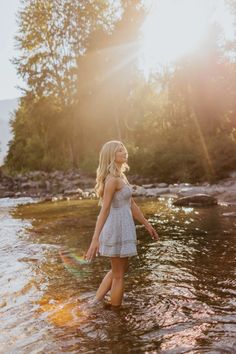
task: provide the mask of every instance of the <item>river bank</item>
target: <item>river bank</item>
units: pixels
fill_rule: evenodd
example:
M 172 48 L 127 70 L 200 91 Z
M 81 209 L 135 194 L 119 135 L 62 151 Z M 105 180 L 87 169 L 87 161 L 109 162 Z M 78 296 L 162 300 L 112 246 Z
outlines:
M 49 201 L 94 198 L 96 197 L 94 192 L 95 176 L 90 175 L 78 170 L 73 170 L 66 172 L 60 171 L 56 171 L 49 173 L 42 171 L 35 171 L 24 174 L 18 174 L 14 177 L 0 173 L 0 198 L 18 198 L 27 197 L 38 198 L 43 201 Z M 163 182 L 157 182 L 157 177 L 149 178 L 145 178 L 138 176 L 129 176 L 129 180 L 133 187 L 133 196 L 142 197 L 172 197 L 177 200 L 184 197 L 183 202 L 207 204 L 225 203 L 231 205 L 236 205 L 236 170 L 226 178 L 213 184 L 206 182 L 193 184 L 181 182 L 170 184 Z

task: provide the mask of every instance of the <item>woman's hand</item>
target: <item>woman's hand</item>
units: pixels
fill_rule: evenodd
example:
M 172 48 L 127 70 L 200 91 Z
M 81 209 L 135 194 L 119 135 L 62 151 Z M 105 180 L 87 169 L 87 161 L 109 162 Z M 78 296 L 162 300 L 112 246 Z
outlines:
M 151 224 L 149 222 L 146 226 L 145 224 L 145 227 L 148 232 L 151 236 L 153 240 L 157 240 L 159 239 L 159 235 L 158 234 Z
M 95 240 L 93 239 L 87 252 L 85 256 L 83 257 L 88 261 L 92 261 L 92 260 L 96 255 L 98 251 L 99 247 L 99 240 L 95 239 Z

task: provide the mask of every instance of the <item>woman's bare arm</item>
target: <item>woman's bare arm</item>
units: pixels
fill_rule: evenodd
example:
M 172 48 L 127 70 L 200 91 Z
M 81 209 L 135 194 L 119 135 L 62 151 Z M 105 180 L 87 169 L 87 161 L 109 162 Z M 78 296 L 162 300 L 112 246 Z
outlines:
M 131 209 L 133 217 L 136 220 L 142 224 L 146 227 L 148 227 L 150 224 L 146 218 L 144 216 L 140 209 L 132 197 L 131 200 Z M 129 183 L 127 178 L 124 174 L 124 177 L 127 183 Z
M 133 217 L 136 220 L 145 226 L 146 229 L 154 240 L 156 240 L 159 238 L 158 234 L 151 224 L 148 221 L 144 216 L 142 212 L 132 197 L 131 199 L 131 209 Z
M 133 217 L 133 218 L 145 226 L 146 226 L 150 223 L 148 221 L 144 216 L 140 209 L 132 197 L 131 199 L 131 209 Z
M 97 219 L 94 232 L 90 246 L 84 258 L 88 260 L 89 261 L 93 260 L 92 259 L 96 254 L 98 250 L 99 246 L 99 237 L 100 233 L 109 214 L 111 204 L 113 197 L 114 194 L 117 188 L 117 184 L 118 184 L 117 180 L 115 177 L 111 177 L 106 183 L 105 185 L 103 199 L 103 204 L 100 212 Z
M 117 188 L 117 179 L 111 176 L 105 185 L 103 199 L 103 204 L 100 212 L 98 216 L 93 237 L 93 239 L 98 239 L 101 231 L 106 220 L 109 214 L 111 204 L 113 197 L 114 194 Z

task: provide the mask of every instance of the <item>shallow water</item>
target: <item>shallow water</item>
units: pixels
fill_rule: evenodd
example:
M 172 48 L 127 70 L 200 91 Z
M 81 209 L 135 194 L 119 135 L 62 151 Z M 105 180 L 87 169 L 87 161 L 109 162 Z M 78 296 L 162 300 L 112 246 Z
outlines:
M 119 311 L 111 310 L 100 305 L 90 308 L 85 306 L 94 296 L 102 278 L 110 268 L 109 259 L 98 257 L 89 265 L 81 265 L 79 256 L 83 255 L 89 245 L 99 209 L 95 200 L 64 201 L 51 203 L 26 204 L 16 208 L 17 203 L 27 203 L 33 200 L 21 199 L 0 199 L 0 265 L 1 269 L 0 286 L 0 353 L 95 353 L 194 353 L 236 353 L 236 282 L 235 277 L 236 219 L 221 216 L 223 212 L 236 211 L 234 207 L 219 206 L 199 208 L 173 207 L 170 199 L 155 199 L 138 200 L 139 205 L 158 231 L 160 236 L 160 242 L 153 241 L 143 228 L 137 227 L 138 243 L 138 257 L 131 257 L 129 271 L 125 278 L 126 286 L 123 306 Z

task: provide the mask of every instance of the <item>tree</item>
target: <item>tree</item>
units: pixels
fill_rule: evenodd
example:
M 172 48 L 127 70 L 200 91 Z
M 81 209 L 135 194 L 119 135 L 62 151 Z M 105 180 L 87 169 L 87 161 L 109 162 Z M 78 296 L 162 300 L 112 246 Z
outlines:
M 113 25 L 114 17 L 111 13 L 111 5 L 109 1 L 85 0 L 74 1 L 70 0 L 22 0 L 22 7 L 18 14 L 19 20 L 19 32 L 16 38 L 18 48 L 21 52 L 21 55 L 13 61 L 17 68 L 19 75 L 23 77 L 27 84 L 29 93 L 34 94 L 36 98 L 46 97 L 51 95 L 58 99 L 58 103 L 63 107 L 73 102 L 76 89 L 79 57 L 83 55 L 87 47 L 87 41 L 90 33 L 99 28 L 108 28 Z
M 86 53 L 79 60 L 78 91 L 78 104 L 75 110 L 75 129 L 80 130 L 77 135 L 81 138 L 77 140 L 78 148 L 81 152 L 81 145 L 85 146 L 88 139 L 88 133 L 92 140 L 93 144 L 83 151 L 89 156 L 89 151 L 94 151 L 94 147 L 100 147 L 105 140 L 110 139 L 126 140 L 127 136 L 127 126 L 126 122 L 130 108 L 129 96 L 134 88 L 137 72 L 136 68 L 139 45 L 139 29 L 144 18 L 145 13 L 144 8 L 140 6 L 141 2 L 136 0 L 123 0 L 121 3 L 122 12 L 120 17 L 114 24 L 112 31 L 100 29 L 91 33 L 88 39 L 88 47 Z M 79 117 L 84 120 L 82 124 L 78 124 Z
M 26 142 L 28 136 L 21 135 L 21 126 L 25 126 L 25 131 L 29 131 L 31 141 L 38 146 L 37 152 L 43 150 L 40 156 L 40 162 L 47 154 L 47 160 L 54 159 L 53 165 L 60 165 L 61 156 L 66 156 L 65 160 L 73 164 L 77 160 L 74 142 L 78 137 L 74 136 L 73 107 L 77 102 L 78 72 L 79 58 L 84 55 L 88 45 L 88 38 L 92 32 L 101 28 L 110 31 L 117 16 L 116 11 L 117 5 L 113 4 L 108 0 L 82 0 L 78 1 L 66 0 L 22 0 L 19 15 L 19 32 L 16 38 L 18 48 L 22 54 L 13 60 L 19 75 L 23 77 L 27 85 L 24 97 L 12 125 L 14 137 L 10 144 L 10 152 L 6 160 L 9 165 L 31 169 L 31 158 L 28 159 L 26 153 L 29 146 Z M 56 140 L 56 136 L 64 136 L 63 141 L 64 153 L 59 152 L 61 149 L 50 143 L 49 139 Z M 14 162 L 14 157 L 24 153 L 25 159 L 20 159 Z M 47 150 L 48 145 L 54 146 L 54 152 Z M 39 125 L 44 127 L 39 135 Z M 35 112 L 40 112 L 41 117 Z M 36 121 L 33 113 L 37 116 Z

